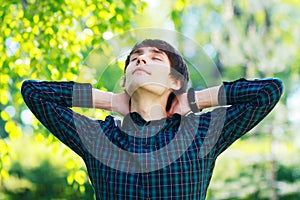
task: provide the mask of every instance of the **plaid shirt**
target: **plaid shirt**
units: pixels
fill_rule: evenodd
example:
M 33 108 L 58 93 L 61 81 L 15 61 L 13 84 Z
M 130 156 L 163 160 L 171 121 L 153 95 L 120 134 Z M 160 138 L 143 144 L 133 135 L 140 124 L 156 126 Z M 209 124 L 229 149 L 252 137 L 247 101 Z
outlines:
M 280 79 L 272 79 L 250 80 L 240 79 L 233 82 L 224 82 L 219 93 L 219 101 L 221 105 L 227 105 L 199 115 L 191 114 L 184 116 L 176 114 L 168 118 L 146 122 L 138 113 L 130 113 L 124 117 L 122 122 L 111 116 L 107 116 L 105 120 L 96 120 L 79 114 L 71 110 L 70 107 L 92 107 L 92 88 L 90 84 L 69 82 L 51 82 L 27 80 L 22 84 L 22 94 L 27 105 L 41 123 L 55 135 L 61 141 L 82 157 L 86 165 L 88 173 L 98 199 L 205 199 L 207 190 L 213 171 L 217 157 L 235 141 L 256 125 L 269 113 L 279 100 L 283 89 Z

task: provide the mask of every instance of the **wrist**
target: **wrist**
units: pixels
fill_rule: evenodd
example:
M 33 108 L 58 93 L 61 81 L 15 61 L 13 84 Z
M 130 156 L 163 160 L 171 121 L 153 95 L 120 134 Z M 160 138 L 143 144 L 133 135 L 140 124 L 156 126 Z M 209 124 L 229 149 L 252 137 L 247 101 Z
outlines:
M 114 112 L 118 112 L 118 105 L 117 107 L 118 102 L 120 102 L 119 96 L 121 95 L 119 94 L 111 93 L 111 98 L 110 111 Z

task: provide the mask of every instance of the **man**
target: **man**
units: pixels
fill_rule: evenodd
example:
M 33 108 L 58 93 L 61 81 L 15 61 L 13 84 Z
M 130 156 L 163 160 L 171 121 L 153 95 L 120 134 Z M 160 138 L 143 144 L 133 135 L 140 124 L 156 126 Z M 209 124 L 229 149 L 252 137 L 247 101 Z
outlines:
M 274 107 L 279 100 L 283 89 L 280 79 L 272 79 L 250 80 L 240 79 L 233 82 L 224 82 L 222 86 L 217 86 L 198 91 L 191 89 L 186 93 L 187 85 L 189 78 L 186 65 L 180 54 L 169 44 L 161 40 L 144 40 L 133 48 L 126 61 L 124 83 L 125 93 L 115 94 L 94 89 L 88 83 L 31 81 L 25 81 L 22 86 L 22 94 L 27 105 L 44 126 L 48 129 L 59 139 L 83 158 L 96 194 L 96 199 L 205 199 L 207 190 L 217 157 L 235 141 L 260 122 Z M 125 116 L 122 122 L 108 115 L 105 120 L 95 120 L 73 112 L 69 107 L 94 107 L 117 112 Z M 202 109 L 213 106 L 221 106 L 212 111 L 201 114 L 196 114 Z

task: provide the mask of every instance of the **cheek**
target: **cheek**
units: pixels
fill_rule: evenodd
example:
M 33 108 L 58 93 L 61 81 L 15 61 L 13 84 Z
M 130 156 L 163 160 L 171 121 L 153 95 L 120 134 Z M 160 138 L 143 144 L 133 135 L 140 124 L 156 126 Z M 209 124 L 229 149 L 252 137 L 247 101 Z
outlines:
M 138 79 L 132 75 L 133 69 L 134 68 L 130 68 L 130 67 L 126 69 L 124 76 L 125 79 L 124 84 L 125 89 L 128 89 L 129 87 L 133 87 L 132 86 Z
M 125 74 L 129 72 L 127 71 L 132 71 L 133 66 L 130 64 L 128 65 L 127 66 L 125 72 Z
M 133 67 L 129 65 L 128 65 L 124 73 L 124 76 L 126 80 L 130 79 L 133 69 Z
M 170 73 L 170 68 L 168 66 L 164 66 L 163 65 L 155 67 L 153 70 L 152 69 L 154 77 L 159 77 L 163 78 L 164 77 L 168 77 Z
M 125 79 L 123 83 L 123 85 L 125 88 L 129 87 L 127 86 L 131 84 L 129 84 L 131 80 L 131 77 L 125 74 L 124 79 Z

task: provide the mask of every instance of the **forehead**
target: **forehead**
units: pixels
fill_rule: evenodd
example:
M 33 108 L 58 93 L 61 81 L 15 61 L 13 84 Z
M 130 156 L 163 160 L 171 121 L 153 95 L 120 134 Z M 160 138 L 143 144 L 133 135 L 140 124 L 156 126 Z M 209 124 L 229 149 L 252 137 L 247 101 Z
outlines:
M 141 47 L 136 49 L 132 52 L 132 54 L 130 55 L 137 54 L 142 54 L 148 52 L 158 54 L 160 54 L 167 57 L 167 54 L 163 51 L 155 47 Z

